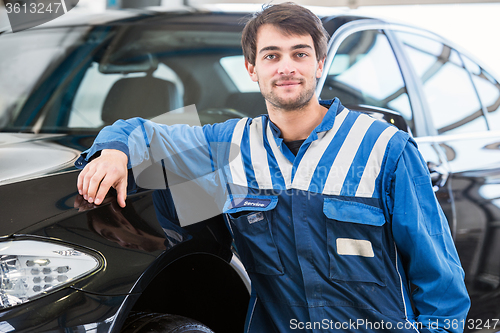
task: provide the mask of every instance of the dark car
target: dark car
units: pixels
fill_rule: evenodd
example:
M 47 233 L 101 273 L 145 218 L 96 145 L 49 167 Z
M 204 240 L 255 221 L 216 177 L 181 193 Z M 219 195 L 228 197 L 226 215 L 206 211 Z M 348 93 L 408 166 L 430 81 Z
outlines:
M 160 332 L 171 332 L 175 327 L 183 332 L 237 332 L 243 329 L 251 285 L 232 244 L 232 237 L 221 214 L 211 216 L 198 223 L 181 224 L 167 186 L 142 186 L 131 173 L 126 209 L 119 208 L 112 195 L 99 207 L 85 203 L 76 190 L 77 168 L 73 165 L 81 152 L 88 148 L 101 128 L 117 120 L 138 116 L 150 119 L 172 110 L 175 122 L 190 122 L 183 110 L 194 105 L 202 125 L 245 116 L 254 117 L 267 111 L 257 85 L 249 79 L 244 67 L 240 39 L 246 14 L 188 8 L 175 11 L 138 11 L 85 18 L 85 22 L 36 28 L 16 33 L 0 33 L 0 291 L 0 332 L 148 332 L 153 327 Z M 323 77 L 318 81 L 317 92 L 321 99 L 339 98 L 345 106 L 391 123 L 414 136 L 430 169 L 436 194 L 448 219 L 465 272 L 472 305 L 467 321 L 456 323 L 470 332 L 481 329 L 500 330 L 500 235 L 500 85 L 492 75 L 458 47 L 429 32 L 386 21 L 343 13 L 321 18 L 331 38 Z

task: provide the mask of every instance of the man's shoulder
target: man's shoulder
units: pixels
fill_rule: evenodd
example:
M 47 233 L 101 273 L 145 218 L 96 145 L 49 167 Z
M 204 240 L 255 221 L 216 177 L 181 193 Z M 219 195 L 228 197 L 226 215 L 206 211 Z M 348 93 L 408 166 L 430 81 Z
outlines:
M 218 140 L 224 142 L 231 141 L 234 132 L 238 130 L 238 128 L 242 129 L 243 128 L 251 123 L 252 119 L 247 117 L 243 118 L 234 118 L 226 120 L 227 121 L 217 123 L 204 125 L 203 127 L 205 134 L 210 136 L 214 140 Z
M 217 126 L 222 129 L 233 129 L 237 126 L 250 126 L 251 124 L 260 123 L 265 123 L 269 120 L 269 116 L 267 114 L 263 114 L 252 118 L 248 117 L 240 118 L 234 118 L 226 120 L 226 121 L 214 124 L 211 126 Z
M 375 135 L 378 133 L 384 133 L 389 134 L 393 138 L 406 142 L 411 138 L 409 134 L 399 129 L 394 125 L 384 120 L 375 117 L 366 113 L 345 108 L 339 113 L 347 112 L 351 114 L 356 120 L 352 125 L 357 122 L 366 124 L 365 129 L 365 136 Z
M 384 120 L 377 119 L 372 116 L 362 112 L 350 110 L 346 108 L 341 112 L 347 112 L 357 120 L 350 122 L 351 126 L 349 132 L 355 132 L 363 139 L 360 139 L 360 145 L 364 145 L 365 149 L 370 147 L 370 154 L 381 156 L 385 156 L 385 158 L 389 164 L 396 163 L 399 158 L 405 149 L 408 149 L 408 146 L 413 146 L 410 148 L 417 148 L 415 142 L 408 133 L 401 130 Z M 360 126 L 353 126 L 357 121 Z M 360 133 L 360 131 L 364 131 L 364 133 Z

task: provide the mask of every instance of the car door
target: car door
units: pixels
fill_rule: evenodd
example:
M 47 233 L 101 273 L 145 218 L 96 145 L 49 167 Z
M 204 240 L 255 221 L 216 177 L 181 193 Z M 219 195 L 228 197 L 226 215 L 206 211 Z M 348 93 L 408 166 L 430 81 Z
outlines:
M 331 39 L 323 77 L 319 81 L 317 91 L 321 99 L 339 98 L 346 107 L 355 109 L 362 105 L 387 109 L 398 112 L 406 121 L 430 170 L 436 195 L 448 220 L 466 275 L 466 281 L 473 303 L 469 316 L 470 329 L 476 328 L 479 320 L 498 318 L 498 303 L 499 264 L 495 257 L 500 254 L 499 241 L 500 174 L 499 133 L 492 130 L 500 116 L 500 84 L 482 68 L 454 48 L 439 41 L 437 36 L 420 30 L 367 19 L 358 19 L 345 23 L 345 17 L 343 24 L 337 24 Z
M 449 43 L 429 34 L 414 30 L 402 28 L 393 31 L 400 42 L 402 53 L 409 65 L 409 71 L 416 80 L 416 84 L 430 129 L 429 135 L 415 138 L 419 144 L 436 144 L 444 154 L 449 168 L 449 177 L 446 183 L 451 187 L 456 220 L 456 224 L 453 226 L 456 245 L 466 274 L 467 287 L 472 299 L 472 307 L 468 317 L 484 321 L 498 318 L 500 307 L 498 300 L 500 265 L 498 260 L 500 233 L 499 223 L 500 211 L 500 154 L 499 150 L 500 134 L 498 130 L 500 94 L 498 82 L 484 69 Z
M 399 60 L 401 51 L 391 44 L 392 36 L 386 34 L 387 24 L 379 21 L 367 19 L 357 19 L 343 25 L 333 32 L 328 55 L 325 64 L 325 72 L 318 84 L 317 92 L 321 99 L 330 99 L 337 96 L 347 108 L 360 110 L 364 106 L 374 109 L 380 108 L 387 109 L 400 114 L 405 120 L 408 125 L 408 130 L 414 137 L 427 136 L 429 132 L 423 112 L 423 107 L 415 83 L 409 79 L 407 64 Z M 438 145 L 430 140 L 419 144 L 419 148 L 434 173 L 436 194 L 446 215 L 452 226 L 455 219 L 454 209 L 451 199 L 451 189 L 446 183 L 449 168 L 444 154 Z

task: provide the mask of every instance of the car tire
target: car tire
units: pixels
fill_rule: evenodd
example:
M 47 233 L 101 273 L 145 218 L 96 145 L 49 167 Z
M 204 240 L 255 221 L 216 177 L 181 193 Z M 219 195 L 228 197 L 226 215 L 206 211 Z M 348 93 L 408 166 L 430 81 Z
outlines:
M 120 333 L 198 333 L 215 333 L 205 325 L 195 320 L 177 315 L 164 314 L 158 313 L 146 313 L 138 312 L 130 315 L 125 322 Z

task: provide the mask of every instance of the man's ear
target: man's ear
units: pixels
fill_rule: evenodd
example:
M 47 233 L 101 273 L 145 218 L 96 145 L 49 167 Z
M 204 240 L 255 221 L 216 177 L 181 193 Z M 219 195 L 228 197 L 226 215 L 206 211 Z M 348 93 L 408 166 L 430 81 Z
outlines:
M 258 82 L 258 76 L 255 70 L 255 65 L 250 64 L 248 61 L 248 60 L 245 59 L 245 66 L 249 74 L 252 81 L 257 82 Z
M 324 64 L 326 57 L 322 59 L 318 62 L 318 66 L 316 74 L 316 78 L 320 78 L 323 72 L 324 66 Z

